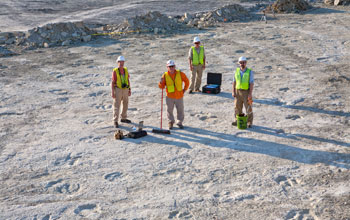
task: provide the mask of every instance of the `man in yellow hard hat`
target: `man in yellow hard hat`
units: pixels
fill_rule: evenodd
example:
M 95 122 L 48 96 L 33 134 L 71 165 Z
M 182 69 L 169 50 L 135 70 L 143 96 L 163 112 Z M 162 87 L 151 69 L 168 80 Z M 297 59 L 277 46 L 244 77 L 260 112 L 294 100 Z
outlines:
M 248 128 L 252 127 L 253 121 L 252 100 L 252 96 L 254 84 L 254 72 L 249 68 L 247 68 L 247 58 L 243 56 L 239 58 L 238 62 L 241 67 L 237 68 L 233 79 L 232 94 L 234 98 L 235 111 L 234 120 L 232 125 L 237 126 L 237 121 L 236 116 L 242 114 L 243 104 L 248 115 L 247 124 Z
M 193 91 L 198 92 L 202 91 L 200 89 L 202 77 L 203 70 L 205 69 L 205 62 L 206 58 L 205 56 L 204 47 L 200 45 L 200 39 L 199 37 L 195 37 L 193 41 L 194 45 L 190 48 L 189 53 L 189 57 L 188 55 L 190 69 L 192 72 L 190 82 L 189 91 L 190 95 Z
M 185 73 L 175 69 L 175 63 L 172 59 L 167 62 L 167 71 L 162 76 L 158 86 L 162 89 L 166 88 L 166 95 L 167 115 L 168 119 L 169 129 L 172 129 L 175 122 L 173 111 L 175 106 L 177 110 L 177 124 L 180 129 L 184 128 L 183 124 L 184 116 L 184 106 L 183 97 L 185 92 L 189 86 L 189 81 Z M 183 83 L 185 84 L 183 88 Z
M 120 106 L 123 102 L 123 106 L 121 116 L 121 122 L 126 123 L 131 123 L 131 122 L 127 117 L 128 101 L 128 97 L 131 96 L 130 77 L 128 71 L 128 70 L 124 65 L 125 60 L 124 56 L 119 56 L 116 62 L 118 63 L 118 67 L 113 69 L 111 87 L 111 95 L 113 99 L 113 117 L 114 125 L 117 129 L 119 127 L 118 122 L 119 115 L 120 111 Z

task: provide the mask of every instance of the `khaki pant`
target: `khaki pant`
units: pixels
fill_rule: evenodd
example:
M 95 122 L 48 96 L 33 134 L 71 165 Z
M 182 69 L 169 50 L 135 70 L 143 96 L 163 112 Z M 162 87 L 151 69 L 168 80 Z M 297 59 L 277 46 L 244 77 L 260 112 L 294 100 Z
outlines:
M 113 100 L 113 120 L 114 122 L 118 122 L 119 115 L 121 102 L 123 102 L 123 107 L 121 117 L 122 119 L 126 119 L 127 118 L 128 100 L 129 89 L 125 89 L 115 88 L 115 94 L 116 98 L 114 99 Z
M 243 104 L 244 106 L 248 117 L 247 120 L 248 124 L 252 124 L 253 122 L 253 113 L 252 106 L 250 105 L 248 105 L 248 98 L 249 90 L 237 90 L 236 97 L 234 101 L 235 109 L 234 121 L 236 121 L 236 115 L 242 114 L 243 112 Z
M 203 65 L 199 64 L 200 65 L 193 65 L 193 70 L 191 76 L 189 90 L 199 90 L 201 85 L 203 69 Z
M 175 99 L 166 97 L 167 113 L 168 120 L 169 124 L 170 122 L 174 123 L 175 121 L 173 111 L 175 105 L 177 112 L 177 123 L 183 124 L 182 123 L 184 119 L 184 105 L 183 98 L 179 99 Z

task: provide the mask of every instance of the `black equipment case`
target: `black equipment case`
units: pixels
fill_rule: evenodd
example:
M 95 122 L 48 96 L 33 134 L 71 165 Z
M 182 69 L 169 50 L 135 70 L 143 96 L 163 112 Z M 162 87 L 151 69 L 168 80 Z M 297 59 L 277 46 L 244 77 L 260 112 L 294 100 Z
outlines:
M 221 89 L 222 75 L 221 73 L 214 73 L 208 72 L 207 75 L 207 85 L 203 86 L 202 89 L 202 93 L 215 94 L 216 94 L 220 93 Z
M 127 136 L 127 137 L 135 139 L 146 136 L 147 134 L 148 133 L 144 130 L 139 130 L 141 131 L 133 131 L 128 133 Z

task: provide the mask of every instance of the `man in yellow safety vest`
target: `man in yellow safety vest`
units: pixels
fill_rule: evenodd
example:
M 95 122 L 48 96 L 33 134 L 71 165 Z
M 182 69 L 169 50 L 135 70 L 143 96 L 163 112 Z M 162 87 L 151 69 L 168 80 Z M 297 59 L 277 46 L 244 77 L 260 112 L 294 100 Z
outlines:
M 128 70 L 124 65 L 125 60 L 124 56 L 119 56 L 116 62 L 118 63 L 118 67 L 113 69 L 111 87 L 111 95 L 113 99 L 113 117 L 114 125 L 117 129 L 118 127 L 118 121 L 120 109 L 121 102 L 123 102 L 123 107 L 121 117 L 121 122 L 127 123 L 131 123 L 131 121 L 127 118 L 128 100 L 128 96 L 131 96 L 130 78 L 129 75 Z
M 166 95 L 167 115 L 168 119 L 169 129 L 172 129 L 175 122 L 173 111 L 175 106 L 177 110 L 177 124 L 180 129 L 183 129 L 184 111 L 184 106 L 183 97 L 185 92 L 189 86 L 189 81 L 185 73 L 175 69 L 175 63 L 172 59 L 167 62 L 167 69 L 168 71 L 163 74 L 159 83 L 159 88 L 164 89 L 166 86 Z M 183 83 L 185 84 L 183 89 Z
M 200 92 L 200 88 L 201 84 L 203 70 L 205 69 L 205 62 L 206 58 L 205 56 L 204 47 L 200 45 L 200 39 L 199 37 L 195 37 L 193 41 L 195 45 L 190 48 L 189 53 L 189 57 L 188 55 L 190 70 L 192 71 L 189 89 L 189 94 L 193 93 L 193 91 L 198 92 Z
M 247 68 L 247 58 L 243 56 L 238 59 L 240 67 L 236 69 L 236 71 L 233 79 L 232 94 L 234 98 L 235 111 L 234 120 L 232 125 L 237 126 L 236 116 L 242 114 L 243 104 L 245 108 L 248 116 L 247 122 L 248 128 L 252 127 L 253 122 L 252 99 L 252 95 L 254 84 L 254 73 L 251 69 Z

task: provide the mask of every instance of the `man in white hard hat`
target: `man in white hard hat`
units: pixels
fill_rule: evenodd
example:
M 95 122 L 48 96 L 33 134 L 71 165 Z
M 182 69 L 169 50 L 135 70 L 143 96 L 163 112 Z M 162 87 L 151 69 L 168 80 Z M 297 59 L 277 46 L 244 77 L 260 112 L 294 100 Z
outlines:
M 252 127 L 253 121 L 252 100 L 252 96 L 254 84 L 254 72 L 249 68 L 247 68 L 247 58 L 243 56 L 239 58 L 238 62 L 241 67 L 237 68 L 233 79 L 232 94 L 234 98 L 235 112 L 234 120 L 232 125 L 237 126 L 237 120 L 236 116 L 242 114 L 243 104 L 245 108 L 248 116 L 247 122 L 248 128 Z
M 166 97 L 167 113 L 169 129 L 172 129 L 175 122 L 173 111 L 175 106 L 177 110 L 177 125 L 180 129 L 184 128 L 183 124 L 184 116 L 184 106 L 183 97 L 185 92 L 189 86 L 189 81 L 185 73 L 175 69 L 175 63 L 172 59 L 167 62 L 167 70 L 162 76 L 158 86 L 162 89 L 166 88 Z M 183 85 L 184 82 L 184 87 Z
M 120 107 L 121 103 L 123 103 L 123 107 L 121 115 L 121 122 L 126 123 L 131 123 L 131 122 L 127 117 L 128 101 L 128 97 L 131 95 L 130 78 L 128 71 L 128 70 L 124 65 L 125 60 L 124 56 L 119 56 L 117 60 L 118 67 L 113 69 L 111 87 L 111 95 L 113 99 L 113 117 L 114 125 L 117 129 L 119 127 L 118 122 L 119 115 L 120 111 Z
M 195 37 L 193 41 L 194 45 L 190 48 L 188 57 L 190 69 L 192 73 L 191 75 L 189 91 L 190 95 L 193 91 L 198 92 L 200 92 L 200 88 L 202 79 L 202 75 L 203 71 L 205 68 L 205 62 L 206 58 L 205 56 L 204 47 L 200 45 L 200 39 L 199 37 Z

